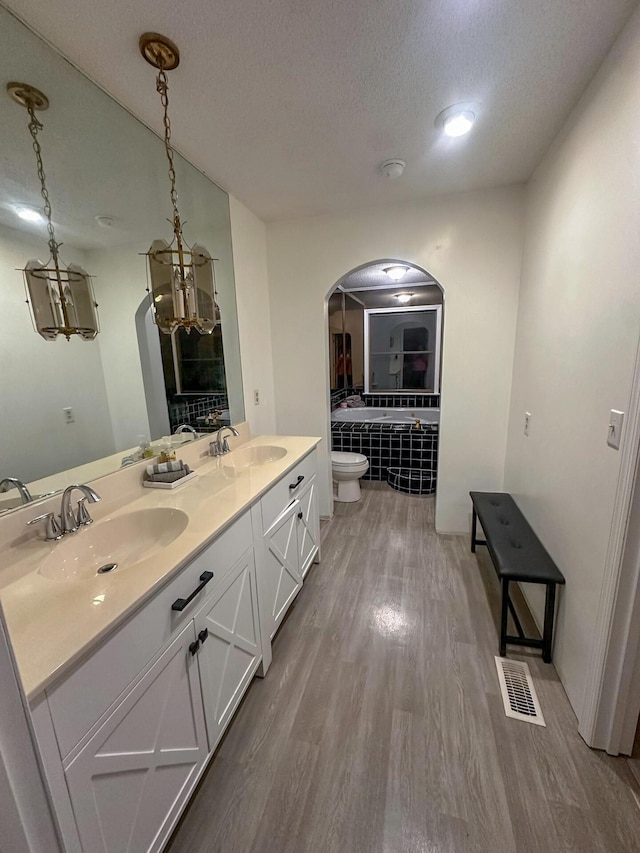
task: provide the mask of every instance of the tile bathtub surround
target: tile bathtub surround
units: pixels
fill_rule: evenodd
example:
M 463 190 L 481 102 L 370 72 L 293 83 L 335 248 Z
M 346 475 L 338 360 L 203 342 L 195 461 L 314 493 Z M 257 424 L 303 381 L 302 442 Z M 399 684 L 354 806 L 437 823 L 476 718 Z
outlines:
M 419 469 L 433 472 L 437 472 L 439 425 L 425 425 L 419 430 L 411 425 L 395 424 L 355 423 L 345 422 L 331 424 L 332 450 L 364 454 L 369 459 L 369 469 L 364 479 L 387 481 L 389 467 Z
M 413 468 L 389 467 L 387 481 L 390 486 L 397 491 L 412 495 L 427 495 L 431 494 L 435 491 L 437 478 L 435 470 L 427 469 L 426 470 Z
M 363 394 L 362 397 L 367 407 L 408 408 L 438 408 L 440 405 L 440 394 Z

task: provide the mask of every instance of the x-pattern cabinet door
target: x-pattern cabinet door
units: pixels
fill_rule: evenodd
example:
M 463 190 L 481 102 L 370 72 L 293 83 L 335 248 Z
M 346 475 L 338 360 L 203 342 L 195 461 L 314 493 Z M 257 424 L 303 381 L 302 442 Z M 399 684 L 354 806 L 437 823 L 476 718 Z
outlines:
M 265 602 L 265 617 L 268 627 L 270 640 L 275 634 L 277 629 L 302 585 L 302 578 L 299 566 L 298 533 L 298 514 L 300 510 L 300 502 L 296 499 L 280 514 L 264 534 L 264 558 L 262 591 Z
M 197 635 L 201 644 L 198 655 L 205 713 L 210 749 L 214 749 L 260 663 L 261 648 L 254 553 L 251 547 L 224 578 L 221 585 L 195 617 Z
M 65 773 L 83 850 L 93 853 L 140 853 L 161 850 L 166 834 L 192 790 L 208 754 L 208 749 L 197 661 L 190 651 L 195 639 L 195 624 L 191 621 L 143 676 L 79 752 L 68 761 Z
M 300 507 L 297 515 L 298 521 L 298 542 L 299 564 L 301 576 L 304 578 L 308 571 L 318 550 L 320 537 L 317 486 L 316 476 L 314 476 L 305 488 L 298 496 Z

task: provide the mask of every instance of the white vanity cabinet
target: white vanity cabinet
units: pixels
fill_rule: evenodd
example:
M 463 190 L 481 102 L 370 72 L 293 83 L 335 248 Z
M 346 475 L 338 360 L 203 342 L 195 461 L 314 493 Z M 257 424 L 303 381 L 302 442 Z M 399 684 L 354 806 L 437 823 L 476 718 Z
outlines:
M 304 578 L 319 554 L 320 538 L 320 523 L 318 497 L 317 475 L 313 475 L 300 491 L 297 497 L 299 504 L 299 510 L 297 516 L 298 561 L 301 576 Z
M 94 853 L 108 853 L 159 850 L 196 782 L 209 753 L 200 689 L 197 658 L 191 652 L 196 637 L 192 619 L 178 636 L 139 679 L 95 733 L 65 763 L 65 775 L 82 849 Z
M 52 687 L 32 708 L 35 727 L 66 849 L 70 853 L 153 853 L 162 849 L 217 743 L 262 660 L 251 516 L 247 511 L 60 682 Z
M 271 660 L 271 640 L 318 553 L 319 531 L 316 452 L 312 451 L 247 507 L 237 519 L 63 676 L 31 703 L 36 735 L 66 853 L 160 853 L 256 672 L 265 673 Z
M 196 634 L 201 646 L 197 653 L 210 751 L 215 748 L 261 662 L 261 646 L 256 583 L 256 570 L 253 549 L 249 549 L 234 566 L 195 617 Z
M 263 497 L 260 505 L 262 524 L 262 563 L 260 575 L 260 610 L 263 633 L 263 642 L 272 640 L 285 615 L 302 586 L 303 579 L 319 551 L 319 514 L 317 498 L 317 462 L 315 450 L 302 460 L 285 478 L 273 486 Z

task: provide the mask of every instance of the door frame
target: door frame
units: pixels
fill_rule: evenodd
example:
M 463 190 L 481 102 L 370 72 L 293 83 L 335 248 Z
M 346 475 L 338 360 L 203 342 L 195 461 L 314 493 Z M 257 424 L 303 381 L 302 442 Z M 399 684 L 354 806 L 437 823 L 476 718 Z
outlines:
M 622 441 L 620 466 L 604 569 L 599 607 L 594 630 L 594 640 L 578 729 L 588 746 L 605 750 L 611 755 L 630 754 L 633 744 L 633 737 L 640 712 L 640 341 L 637 350 L 627 417 L 626 432 Z

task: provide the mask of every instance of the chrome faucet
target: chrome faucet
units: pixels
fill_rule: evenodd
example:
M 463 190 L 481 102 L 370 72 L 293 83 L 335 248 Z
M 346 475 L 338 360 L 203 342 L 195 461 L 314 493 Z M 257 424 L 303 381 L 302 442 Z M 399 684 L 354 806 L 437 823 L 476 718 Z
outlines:
M 33 499 L 28 489 L 24 483 L 16 478 L 8 477 L 0 480 L 0 493 L 6 492 L 13 486 L 19 491 L 22 504 L 32 503 Z
M 85 499 L 92 503 L 100 501 L 100 496 L 89 486 L 81 484 L 75 484 L 67 487 L 64 492 L 62 497 L 60 518 L 62 535 L 75 532 L 81 526 L 89 525 L 93 521 L 85 505 Z M 71 507 L 71 495 L 76 489 L 83 493 L 84 497 L 78 501 L 78 507 L 76 515 Z
M 218 430 L 216 440 L 210 443 L 210 451 L 212 456 L 220 456 L 230 452 L 230 446 L 229 448 L 227 437 L 222 438 L 225 431 L 230 431 L 235 437 L 239 436 L 238 430 L 232 426 L 225 426 Z
M 180 434 L 186 432 L 190 432 L 196 437 L 198 437 L 198 433 L 191 425 L 187 424 L 182 424 L 177 427 L 174 434 Z

